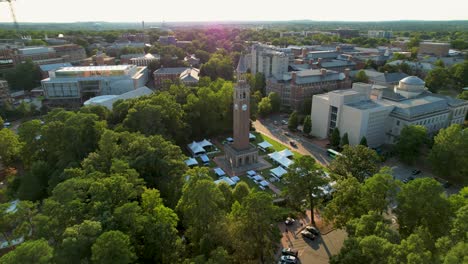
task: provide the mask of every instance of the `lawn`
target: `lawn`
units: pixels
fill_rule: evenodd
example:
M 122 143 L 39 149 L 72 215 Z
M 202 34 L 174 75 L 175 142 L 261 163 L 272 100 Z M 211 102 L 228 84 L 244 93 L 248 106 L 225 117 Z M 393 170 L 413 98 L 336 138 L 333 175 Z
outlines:
M 285 149 L 287 148 L 291 150 L 294 156 L 294 159 L 296 159 L 302 156 L 304 156 L 303 155 L 295 151 L 291 148 L 267 136 L 259 133 L 257 132 L 251 132 L 256 136 L 256 140 L 254 142 L 255 145 L 264 141 L 265 141 L 269 142 L 272 146 L 273 151 L 272 152 L 276 151 L 280 151 Z

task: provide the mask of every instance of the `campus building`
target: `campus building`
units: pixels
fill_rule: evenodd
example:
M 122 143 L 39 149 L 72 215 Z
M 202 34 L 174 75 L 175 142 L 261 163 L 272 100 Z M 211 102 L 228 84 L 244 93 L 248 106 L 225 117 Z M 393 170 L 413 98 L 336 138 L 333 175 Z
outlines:
M 434 134 L 439 130 L 456 123 L 463 124 L 468 108 L 468 101 L 457 99 L 428 92 L 424 82 L 417 77 L 411 76 L 403 79 L 393 88 L 376 85 L 360 83 L 354 83 L 352 89 L 341 90 L 313 96 L 311 115 L 312 121 L 312 135 L 321 138 L 327 138 L 335 128 L 339 128 L 341 135 L 348 132 L 348 138 L 351 145 L 357 145 L 363 137 L 366 137 L 369 147 L 375 147 L 385 144 L 391 144 L 395 143 L 403 128 L 408 125 L 421 125 L 426 127 L 429 134 Z
M 448 43 L 425 42 L 421 42 L 419 45 L 418 54 L 423 55 L 433 55 L 439 57 L 444 57 L 448 56 L 450 47 L 450 44 Z
M 252 60 L 250 64 L 252 74 L 263 73 L 266 78 L 274 77 L 277 78 L 281 78 L 283 74 L 288 72 L 288 64 L 294 61 L 294 55 L 291 51 L 291 49 L 284 49 L 269 45 L 259 44 L 253 44 L 251 51 L 251 56 L 248 57 Z
M 63 106 L 69 108 L 77 107 L 90 98 L 102 95 L 119 95 L 144 86 L 148 80 L 146 67 L 138 67 L 134 65 L 115 65 L 111 66 L 98 66 L 76 67 L 63 67 L 49 73 L 49 78 L 45 79 L 41 81 L 45 96 L 47 106 Z
M 280 78 L 268 78 L 266 84 L 266 93 L 275 92 L 279 94 L 282 106 L 297 110 L 301 108 L 305 100 L 312 97 L 312 95 L 334 90 L 350 87 L 351 81 L 348 75 L 348 71 L 345 73 L 323 69 L 314 69 L 310 70 L 304 70 L 284 73 Z
M 159 68 L 161 69 L 156 70 L 153 74 L 156 88 L 161 88 L 165 82 L 169 82 L 174 83 L 178 81 L 186 85 L 190 86 L 197 85 L 199 80 L 199 69 L 191 67 L 172 67 L 168 68 L 164 67 Z

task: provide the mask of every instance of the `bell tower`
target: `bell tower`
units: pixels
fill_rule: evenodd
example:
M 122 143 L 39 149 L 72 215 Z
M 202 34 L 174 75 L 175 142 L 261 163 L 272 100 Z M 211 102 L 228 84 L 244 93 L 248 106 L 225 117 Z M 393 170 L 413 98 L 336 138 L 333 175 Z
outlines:
M 237 75 L 237 82 L 234 88 L 233 99 L 233 138 L 234 142 L 231 144 L 225 144 L 225 157 L 226 163 L 232 171 L 234 173 L 239 173 L 259 166 L 258 159 L 258 149 L 249 142 L 250 120 L 250 88 L 246 80 L 246 73 L 247 69 L 245 63 L 245 59 L 243 55 L 241 55 L 236 71 Z
M 246 70 L 245 65 L 244 56 L 241 55 L 236 71 L 237 75 L 237 82 L 234 89 L 233 108 L 233 138 L 234 140 L 233 147 L 238 150 L 243 150 L 249 148 L 249 141 L 250 119 L 250 88 L 246 80 Z

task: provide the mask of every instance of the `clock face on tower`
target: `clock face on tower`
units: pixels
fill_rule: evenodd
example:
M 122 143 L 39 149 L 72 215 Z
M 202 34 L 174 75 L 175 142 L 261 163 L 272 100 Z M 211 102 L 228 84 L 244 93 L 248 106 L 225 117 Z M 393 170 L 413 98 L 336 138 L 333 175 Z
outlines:
M 247 110 L 247 105 L 245 104 L 242 105 L 242 110 L 245 111 Z

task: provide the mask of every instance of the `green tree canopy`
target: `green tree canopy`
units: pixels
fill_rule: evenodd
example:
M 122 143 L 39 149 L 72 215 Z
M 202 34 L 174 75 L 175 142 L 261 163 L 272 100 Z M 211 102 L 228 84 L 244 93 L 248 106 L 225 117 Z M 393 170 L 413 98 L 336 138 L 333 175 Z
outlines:
M 299 125 L 298 115 L 296 111 L 294 111 L 289 117 L 288 124 L 288 128 L 291 130 L 296 130 L 298 125 Z
M 341 155 L 338 156 L 330 163 L 329 168 L 333 175 L 337 176 L 338 178 L 351 176 L 357 178 L 360 182 L 364 181 L 366 177 L 369 177 L 377 173 L 379 167 L 380 159 L 375 151 L 364 146 L 360 145 L 353 146 L 345 145 Z
M 94 263 L 111 264 L 119 263 L 123 264 L 132 263 L 136 258 L 133 247 L 130 242 L 129 237 L 123 233 L 119 231 L 109 231 L 100 235 L 96 240 L 92 247 L 92 260 Z
M 340 132 L 338 128 L 336 127 L 335 127 L 332 132 L 330 138 L 330 144 L 334 147 L 338 147 L 340 143 Z
M 468 137 L 467 128 L 463 129 L 460 125 L 454 124 L 447 128 L 441 129 L 434 139 L 434 144 L 429 155 L 429 159 L 436 174 L 446 177 L 457 182 L 466 183 L 468 182 L 466 175 L 468 175 Z
M 19 245 L 15 250 L 11 251 L 5 255 L 0 258 L 0 262 L 6 264 L 31 263 L 44 264 L 48 264 L 52 262 L 54 251 L 52 247 L 50 247 L 45 239 L 38 240 L 27 241 Z
M 427 142 L 427 131 L 426 127 L 418 125 L 411 125 L 403 127 L 395 145 L 395 149 L 399 156 L 400 160 L 408 164 L 411 164 L 419 157 L 423 144 Z
M 317 203 L 319 202 L 323 195 L 321 187 L 327 183 L 326 179 L 324 177 L 324 173 L 317 165 L 311 156 L 302 156 L 293 163 L 288 169 L 288 173 L 285 175 L 286 185 L 285 193 L 292 203 L 296 205 L 301 204 L 304 199 L 308 202 L 308 207 L 311 211 L 312 216 L 311 218 L 313 226 L 315 224 L 314 213 L 314 209 Z
M 0 128 L 0 162 L 7 166 L 11 164 L 12 162 L 18 158 L 21 150 L 22 144 L 19 140 L 18 136 L 11 130 L 6 128 L 1 127 L 3 128 Z
M 307 134 L 310 134 L 312 127 L 311 119 L 310 115 L 308 115 L 304 118 L 303 127 L 303 132 Z
M 263 117 L 264 117 L 272 112 L 272 108 L 271 101 L 268 97 L 263 97 L 265 98 L 262 98 L 258 105 L 258 114 Z
M 274 92 L 270 92 L 268 96 L 269 100 L 270 99 L 272 110 L 272 112 L 279 112 L 281 107 L 281 99 L 278 93 Z
M 341 139 L 340 145 L 342 146 L 349 145 L 348 133 L 346 133 L 348 132 L 344 133 L 342 138 Z
M 360 82 L 367 83 L 369 81 L 369 77 L 367 75 L 364 70 L 359 70 L 354 79 L 355 82 Z

